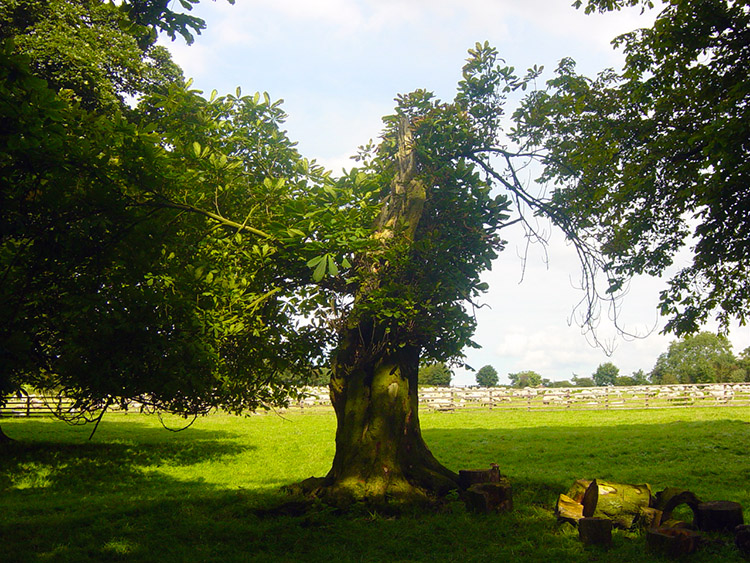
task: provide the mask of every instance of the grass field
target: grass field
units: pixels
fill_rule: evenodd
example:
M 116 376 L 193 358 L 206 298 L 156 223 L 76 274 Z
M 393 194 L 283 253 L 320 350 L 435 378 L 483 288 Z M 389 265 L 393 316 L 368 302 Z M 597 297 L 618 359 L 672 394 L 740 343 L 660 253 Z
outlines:
M 705 500 L 735 500 L 745 507 L 745 521 L 750 522 L 750 407 L 606 412 L 538 412 L 474 410 L 421 414 L 424 435 L 436 456 L 453 469 L 486 467 L 495 461 L 513 482 L 515 511 L 486 517 L 468 514 L 458 500 L 439 512 L 390 518 L 361 509 L 342 516 L 323 506 L 302 516 L 263 515 L 263 509 L 283 502 L 279 487 L 327 471 L 333 455 L 334 416 L 328 411 L 237 417 L 211 415 L 178 434 L 163 430 L 157 418 L 130 414 L 107 416 L 90 443 L 90 427 L 72 427 L 49 419 L 3 419 L 2 430 L 19 441 L 1 452 L 0 470 L 0 562 L 131 561 L 178 562 L 203 561 L 541 561 L 650 561 L 641 534 L 616 531 L 610 551 L 582 547 L 574 528 L 558 525 L 553 514 L 555 499 L 578 478 L 599 478 L 617 482 L 650 483 L 655 491 L 670 485 L 688 488 Z M 742 561 L 729 538 L 718 537 L 689 558 L 691 562 Z

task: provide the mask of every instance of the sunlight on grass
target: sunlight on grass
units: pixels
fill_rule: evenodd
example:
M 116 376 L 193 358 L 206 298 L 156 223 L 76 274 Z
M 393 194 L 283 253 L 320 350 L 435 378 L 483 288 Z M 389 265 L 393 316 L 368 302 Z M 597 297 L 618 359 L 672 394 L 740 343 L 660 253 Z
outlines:
M 33 462 L 19 464 L 16 474 L 11 476 L 10 480 L 13 488 L 21 490 L 26 489 L 44 488 L 51 485 L 50 477 L 53 471 L 52 467 L 46 465 Z
M 124 539 L 112 539 L 105 544 L 103 548 L 103 552 L 108 552 L 115 556 L 122 556 L 127 555 L 134 551 L 134 545 L 131 541 Z

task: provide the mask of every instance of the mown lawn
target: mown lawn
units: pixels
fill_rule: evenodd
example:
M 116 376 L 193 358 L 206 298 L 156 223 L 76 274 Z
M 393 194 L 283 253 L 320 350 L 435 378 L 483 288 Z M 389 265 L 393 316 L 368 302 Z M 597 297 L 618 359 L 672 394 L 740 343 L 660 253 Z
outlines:
M 440 512 L 391 518 L 359 509 L 343 515 L 323 507 L 300 516 L 264 515 L 263 510 L 283 502 L 279 487 L 326 472 L 333 455 L 334 416 L 328 411 L 237 417 L 211 415 L 179 434 L 165 431 L 157 418 L 140 415 L 109 415 L 89 443 L 90 427 L 71 427 L 53 420 L 3 419 L 4 432 L 19 441 L 0 452 L 0 561 L 152 561 L 157 562 L 226 561 L 650 561 L 641 534 L 616 531 L 611 551 L 582 547 L 573 528 L 557 524 L 553 514 L 555 499 L 578 478 L 599 478 L 617 482 L 650 483 L 655 491 L 670 485 L 688 488 L 705 500 L 735 500 L 744 506 L 746 522 L 750 521 L 750 407 L 576 413 L 473 410 L 422 414 L 423 432 L 434 453 L 452 469 L 482 468 L 495 461 L 514 484 L 514 512 L 481 517 L 467 513 L 458 500 Z M 729 538 L 716 537 L 689 561 L 742 561 Z

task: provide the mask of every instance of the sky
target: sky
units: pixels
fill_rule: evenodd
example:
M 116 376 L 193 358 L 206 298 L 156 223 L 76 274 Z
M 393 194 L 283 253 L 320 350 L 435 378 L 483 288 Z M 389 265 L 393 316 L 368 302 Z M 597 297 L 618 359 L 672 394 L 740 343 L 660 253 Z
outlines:
M 609 44 L 615 36 L 652 23 L 655 12 L 640 13 L 638 8 L 616 13 L 588 15 L 571 7 L 572 0 L 237 0 L 234 6 L 223 0 L 204 0 L 192 11 L 207 22 L 207 28 L 190 47 L 180 40 L 164 42 L 195 87 L 205 92 L 234 93 L 239 86 L 243 93 L 268 92 L 273 100 L 282 99 L 288 118 L 284 126 L 304 157 L 314 159 L 336 173 L 355 164 L 350 158 L 360 145 L 379 138 L 383 116 L 392 113 L 395 96 L 423 87 L 443 100 L 452 100 L 468 50 L 477 42 L 490 41 L 505 61 L 522 73 L 532 65 L 544 65 L 547 78 L 564 56 L 574 58 L 580 71 L 590 76 L 606 68 L 620 68 L 624 56 Z M 658 293 L 665 285 L 664 279 L 636 278 L 619 308 L 618 324 L 637 338 L 619 336 L 605 309 L 596 336 L 607 348 L 597 347 L 576 321 L 575 307 L 581 299 L 578 259 L 559 233 L 551 232 L 548 247 L 533 246 L 527 251 L 522 230 L 502 231 L 509 244 L 484 277 L 491 287 L 476 314 L 478 326 L 474 339 L 482 349 L 467 351 L 466 363 L 476 369 L 492 364 L 505 384 L 508 374 L 530 369 L 553 381 L 590 376 L 602 362 L 613 362 L 624 376 L 642 368 L 647 374 L 675 337 L 659 334 L 664 322 L 657 314 Z M 750 345 L 750 327 L 733 326 L 729 334 L 736 354 Z M 474 373 L 457 367 L 453 384 L 473 385 Z

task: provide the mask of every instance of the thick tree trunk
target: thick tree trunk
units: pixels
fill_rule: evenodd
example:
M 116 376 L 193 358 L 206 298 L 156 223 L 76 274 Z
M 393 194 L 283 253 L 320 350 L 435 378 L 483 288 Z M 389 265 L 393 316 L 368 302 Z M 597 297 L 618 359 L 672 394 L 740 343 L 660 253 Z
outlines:
M 422 438 L 418 414 L 417 380 L 421 348 L 409 343 L 408 330 L 396 338 L 367 313 L 358 319 L 355 313 L 340 335 L 332 364 L 331 397 L 337 418 L 336 451 L 331 470 L 324 480 L 312 480 L 303 484 L 303 489 L 310 489 L 334 502 L 364 499 L 372 503 L 399 501 L 411 503 L 436 497 L 458 488 L 458 475 L 447 469 L 435 459 Z M 426 196 L 425 187 L 419 179 L 411 127 L 406 117 L 400 120 L 397 137 L 396 173 L 380 214 L 373 227 L 373 239 L 379 242 L 382 249 L 361 257 L 360 272 L 362 277 L 355 299 L 355 312 L 358 304 L 367 303 L 378 292 L 384 275 L 394 273 L 388 259 L 383 257 L 397 245 L 407 247 L 414 239 L 423 210 Z
M 336 451 L 332 467 L 321 490 L 324 496 L 335 497 L 345 500 L 364 499 L 373 502 L 399 501 L 412 502 L 442 495 L 458 487 L 458 475 L 446 468 L 435 459 L 422 438 L 418 414 L 417 375 L 419 364 L 419 350 L 405 345 L 394 352 L 376 353 L 368 349 L 360 330 L 351 330 L 346 342 L 341 345 L 333 369 L 331 384 L 331 398 L 337 416 Z

